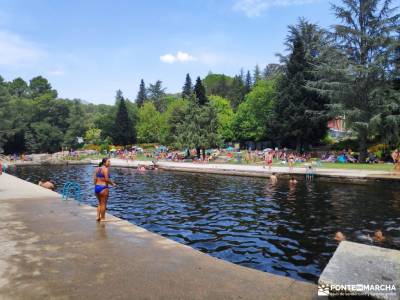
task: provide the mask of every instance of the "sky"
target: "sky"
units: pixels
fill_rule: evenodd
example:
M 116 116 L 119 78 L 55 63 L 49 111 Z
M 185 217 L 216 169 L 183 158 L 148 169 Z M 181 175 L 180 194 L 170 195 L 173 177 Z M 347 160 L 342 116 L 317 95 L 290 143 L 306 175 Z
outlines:
M 329 5 L 340 0 L 123 0 L 0 0 L 0 75 L 8 81 L 21 76 L 26 81 L 37 75 L 46 77 L 62 98 L 79 99 L 94 103 L 114 104 L 116 90 L 121 89 L 125 97 L 135 100 L 141 78 L 147 85 L 160 79 L 169 93 L 180 92 L 187 72 L 191 74 L 193 82 L 197 76 L 204 77 L 210 72 L 231 75 L 238 74 L 241 68 L 253 70 L 257 63 L 262 69 L 266 64 L 279 62 L 275 54 L 285 52 L 284 40 L 287 34 L 287 25 L 296 24 L 300 16 L 323 27 L 328 27 L 336 22 Z

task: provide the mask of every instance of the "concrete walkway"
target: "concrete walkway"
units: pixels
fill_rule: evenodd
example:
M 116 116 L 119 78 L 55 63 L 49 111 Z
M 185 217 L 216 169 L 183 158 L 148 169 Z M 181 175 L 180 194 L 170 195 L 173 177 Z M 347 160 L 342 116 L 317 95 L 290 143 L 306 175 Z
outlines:
M 286 166 L 275 166 L 271 168 L 271 171 L 261 165 L 220 164 L 206 163 L 173 162 L 159 161 L 157 163 L 161 169 L 191 172 L 208 173 L 232 175 L 238 175 L 264 177 L 269 177 L 272 172 L 282 175 L 288 176 L 289 174 L 302 175 L 306 174 L 306 167 L 294 167 L 293 172 L 289 172 L 289 168 Z M 341 180 L 345 179 L 353 181 L 382 180 L 393 180 L 400 181 L 400 174 L 394 174 L 386 171 L 366 170 L 344 169 L 336 169 L 316 168 L 315 172 L 316 176 L 323 178 L 337 179 Z M 140 164 L 145 165 L 153 164 L 151 161 L 131 161 L 113 158 L 111 161 L 112 166 L 121 167 L 136 167 Z M 92 163 L 97 164 L 99 160 L 93 160 Z
M 339 246 L 323 271 L 319 279 L 319 285 L 329 290 L 329 286 L 332 291 L 332 295 L 339 292 L 332 287 L 342 286 L 340 293 L 361 296 L 369 296 L 375 299 L 396 300 L 400 299 L 400 251 L 396 250 L 361 244 L 347 241 L 342 241 Z M 382 290 L 364 288 L 366 286 L 373 287 L 380 286 Z
M 61 202 L 60 195 L 4 173 L 0 179 L 0 299 L 175 299 L 316 299 L 317 289 L 316 285 L 302 282 L 239 266 L 207 255 L 188 247 L 147 231 L 126 221 L 107 215 L 109 222 L 101 223 L 95 222 L 95 208 L 84 205 L 79 205 L 74 201 Z

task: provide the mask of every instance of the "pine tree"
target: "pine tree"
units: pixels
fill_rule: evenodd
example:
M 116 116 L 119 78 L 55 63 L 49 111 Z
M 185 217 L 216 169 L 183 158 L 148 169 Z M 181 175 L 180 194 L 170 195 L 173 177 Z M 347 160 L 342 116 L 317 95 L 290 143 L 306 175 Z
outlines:
M 365 162 L 369 140 L 386 122 L 390 122 L 393 128 L 398 128 L 400 121 L 398 111 L 390 109 L 399 105 L 399 97 L 392 88 L 392 83 L 386 79 L 391 77 L 392 68 L 389 57 L 393 57 L 396 28 L 398 28 L 400 15 L 395 13 L 391 5 L 392 0 L 347 0 L 342 2 L 344 6 L 332 5 L 335 16 L 340 20 L 340 24 L 335 25 L 333 34 L 338 51 L 329 53 L 331 61 L 320 67 L 319 72 L 322 93 L 327 94 L 331 97 L 333 102 L 332 109 L 346 116 L 346 123 L 357 135 L 359 146 L 359 162 Z
M 149 89 L 148 87 L 149 96 L 149 100 L 153 102 L 154 105 L 159 112 L 164 112 L 166 108 L 165 97 L 165 88 L 162 88 L 162 81 L 158 80 L 155 84 L 150 84 Z
M 244 83 L 245 80 L 245 76 L 243 68 L 241 68 L 238 76 L 239 76 L 242 82 Z
M 120 145 L 126 145 L 135 143 L 135 136 L 134 127 L 132 121 L 129 117 L 129 115 L 125 100 L 120 90 L 118 90 L 116 94 L 116 99 L 117 111 L 114 124 L 114 130 L 113 143 Z
M 196 98 L 197 103 L 201 106 L 202 106 L 208 103 L 208 99 L 206 96 L 206 92 L 201 80 L 200 77 L 197 77 L 196 82 L 194 89 L 194 93 Z
M 187 99 L 191 99 L 193 94 L 193 87 L 191 78 L 189 73 L 187 73 L 186 76 L 185 83 L 182 89 L 182 98 Z
M 392 77 L 394 89 L 395 89 L 400 92 L 400 28 L 398 29 L 397 40 L 397 45 L 395 48 L 393 62 L 393 75 Z
M 292 52 L 286 57 L 282 57 L 282 60 L 285 64 L 285 72 L 279 80 L 277 87 L 277 95 L 274 107 L 274 117 L 269 127 L 272 132 L 270 135 L 282 146 L 294 147 L 299 151 L 306 150 L 310 144 L 317 143 L 327 133 L 327 109 L 328 99 L 315 91 L 306 88 L 307 82 L 315 79 L 312 77 L 313 65 L 317 62 L 308 56 L 312 43 L 309 42 L 309 37 L 305 35 L 303 29 L 313 32 L 312 37 L 316 36 L 321 39 L 320 44 L 324 41 L 317 26 L 301 20 L 299 25 L 295 26 L 290 26 L 290 33 L 288 37 L 286 45 Z
M 231 101 L 231 105 L 233 110 L 236 111 L 236 110 L 240 103 L 244 101 L 245 92 L 245 88 L 244 83 L 240 74 L 234 77 L 232 82 L 232 86 L 230 91 L 230 95 L 228 95 L 228 97 Z
M 249 93 L 251 91 L 252 85 L 252 80 L 251 76 L 250 71 L 247 71 L 245 81 L 245 94 Z
M 183 122 L 178 124 L 176 129 L 177 133 L 177 146 L 180 148 L 196 148 L 198 158 L 200 158 L 200 150 L 202 150 L 204 158 L 205 153 L 205 149 L 221 145 L 221 137 L 218 131 L 218 117 L 216 109 L 210 105 L 204 105 L 200 106 L 195 103 L 191 102 L 186 110 Z
M 255 67 L 253 75 L 253 84 L 255 85 L 258 81 L 262 79 L 261 72 L 259 67 L 257 63 L 257 65 Z
M 263 77 L 265 80 L 269 80 L 273 79 L 282 74 L 282 67 L 280 64 L 276 64 L 272 63 L 273 64 L 268 64 L 265 68 L 263 72 Z
M 13 125 L 9 117 L 9 95 L 2 77 L 0 75 L 0 153 L 3 153 L 4 149 L 3 148 L 11 131 L 13 127 Z
M 147 99 L 147 92 L 144 81 L 142 78 L 141 81 L 139 89 L 137 96 L 136 101 L 138 107 L 142 107 L 144 103 Z

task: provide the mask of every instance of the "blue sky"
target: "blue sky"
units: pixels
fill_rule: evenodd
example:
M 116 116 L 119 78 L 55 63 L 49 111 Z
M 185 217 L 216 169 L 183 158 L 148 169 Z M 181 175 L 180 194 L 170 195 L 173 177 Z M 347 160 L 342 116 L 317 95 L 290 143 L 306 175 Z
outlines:
M 240 68 L 253 69 L 257 63 L 261 66 L 278 61 L 275 54 L 284 51 L 283 43 L 287 32 L 287 25 L 296 23 L 301 16 L 324 27 L 334 24 L 335 20 L 330 10 L 330 2 L 326 0 L 117 0 L 110 1 L 94 0 L 0 0 L 0 75 L 9 81 L 19 76 L 26 80 L 38 75 L 48 78 L 54 88 L 58 90 L 60 97 L 84 99 L 93 103 L 114 104 L 115 91 L 120 88 L 126 97 L 135 99 L 141 77 L 148 84 L 161 79 L 168 92 L 177 92 L 181 90 L 186 73 L 190 73 L 193 79 L 198 76 L 204 77 L 209 71 L 231 75 L 238 73 Z

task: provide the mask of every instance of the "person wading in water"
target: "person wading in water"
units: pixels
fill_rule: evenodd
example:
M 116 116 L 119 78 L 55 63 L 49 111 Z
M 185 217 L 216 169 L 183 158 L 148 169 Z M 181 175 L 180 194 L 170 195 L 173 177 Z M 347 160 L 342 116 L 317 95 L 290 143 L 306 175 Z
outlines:
M 95 194 L 99 202 L 97 209 L 97 216 L 96 221 L 105 221 L 105 217 L 106 207 L 109 195 L 109 185 L 116 186 L 116 185 L 110 178 L 109 172 L 110 160 L 109 158 L 103 158 L 98 167 L 94 173 L 93 177 L 95 186 Z

